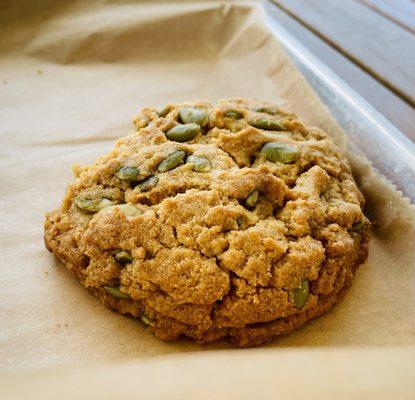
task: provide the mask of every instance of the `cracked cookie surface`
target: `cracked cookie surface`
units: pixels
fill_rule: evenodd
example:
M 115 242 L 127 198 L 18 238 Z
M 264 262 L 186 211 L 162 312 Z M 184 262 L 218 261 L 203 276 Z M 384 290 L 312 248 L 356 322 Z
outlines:
M 356 185 L 346 159 L 332 140 L 322 130 L 307 127 L 295 116 L 272 104 L 256 100 L 232 99 L 221 101 L 215 106 L 207 102 L 191 102 L 167 105 L 162 111 L 145 107 L 134 120 L 135 131 L 118 141 L 111 152 L 98 158 L 91 166 L 74 166 L 75 181 L 68 187 L 60 209 L 47 214 L 45 225 L 45 246 L 58 257 L 73 274 L 107 306 L 140 319 L 161 339 L 173 340 L 183 335 L 204 343 L 226 337 L 236 346 L 242 347 L 258 345 L 276 336 L 285 334 L 312 318 L 326 312 L 342 295 L 351 284 L 357 267 L 367 259 L 369 222 L 363 213 L 364 198 Z

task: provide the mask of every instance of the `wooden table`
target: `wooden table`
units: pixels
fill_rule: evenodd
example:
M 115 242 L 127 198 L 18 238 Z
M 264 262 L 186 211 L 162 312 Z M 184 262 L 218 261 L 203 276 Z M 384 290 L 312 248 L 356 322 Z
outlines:
M 415 0 L 272 0 L 275 5 L 276 16 L 279 23 L 298 39 L 324 63 L 411 139 L 415 142 Z

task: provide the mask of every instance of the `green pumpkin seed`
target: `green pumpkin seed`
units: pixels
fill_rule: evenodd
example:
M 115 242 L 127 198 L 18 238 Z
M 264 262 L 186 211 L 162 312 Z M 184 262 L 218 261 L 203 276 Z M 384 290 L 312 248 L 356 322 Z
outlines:
M 172 128 L 166 132 L 166 137 L 170 140 L 178 142 L 184 142 L 192 139 L 201 131 L 200 125 L 193 123 L 182 125 L 177 125 Z
M 243 114 L 240 112 L 236 110 L 229 110 L 222 115 L 227 118 L 239 119 L 243 118 Z
M 75 199 L 75 203 L 77 207 L 83 211 L 93 213 L 97 212 L 106 207 L 116 204 L 116 202 L 111 200 L 107 198 L 95 199 L 90 199 L 80 198 L 79 196 Z
M 198 172 L 206 172 L 210 171 L 211 167 L 209 160 L 207 158 L 195 156 L 192 155 L 188 157 L 187 156 L 186 163 L 193 164 L 193 171 Z
M 140 317 L 141 321 L 145 324 L 149 326 L 153 326 L 152 327 L 156 326 L 155 322 L 153 321 L 144 314 L 143 313 Z
M 120 205 L 115 205 L 109 206 L 105 208 L 100 211 L 100 214 L 108 214 L 113 213 L 115 209 L 117 209 L 123 213 L 126 217 L 134 217 L 142 214 L 142 210 L 141 210 L 134 206 L 129 204 L 118 204 Z
M 363 228 L 364 224 L 363 220 L 358 222 L 354 223 L 351 228 L 352 231 L 355 232 L 359 231 Z
M 141 192 L 145 192 L 150 190 L 154 188 L 157 184 L 159 180 L 156 176 L 150 176 L 138 184 L 138 188 L 139 187 Z
M 282 123 L 277 120 L 268 118 L 260 118 L 258 119 L 249 121 L 249 124 L 257 128 L 265 130 L 278 131 L 284 131 L 287 129 L 286 128 Z
M 265 156 L 268 161 L 276 163 L 279 162 L 285 164 L 294 162 L 298 159 L 299 153 L 297 149 L 286 144 L 282 143 L 269 142 L 263 145 L 260 152 Z
M 250 208 L 254 207 L 257 202 L 259 197 L 259 193 L 258 190 L 254 190 L 245 200 L 245 205 Z
M 135 181 L 139 180 L 140 177 L 140 173 L 138 169 L 134 167 L 126 166 L 122 166 L 115 174 L 119 179 L 129 181 Z
M 267 113 L 265 114 L 273 115 L 277 114 L 277 110 L 276 112 L 275 108 L 264 106 L 259 106 L 254 108 L 254 111 L 262 113 Z
M 115 258 L 119 263 L 124 264 L 132 263 L 133 259 L 131 255 L 130 252 L 129 252 L 125 250 L 120 250 L 115 252 Z
M 165 117 L 172 109 L 173 108 L 169 105 L 168 105 L 164 107 L 159 111 L 158 112 L 158 116 L 161 117 Z
M 290 298 L 290 301 L 294 303 L 294 305 L 298 308 L 302 308 L 305 304 L 307 300 L 309 293 L 309 284 L 308 280 L 302 280 L 301 282 L 301 286 L 298 288 L 290 290 L 289 294 Z
M 184 124 L 194 123 L 199 125 L 202 127 L 206 125 L 209 121 L 209 116 L 204 110 L 196 108 L 184 108 L 180 110 L 179 114 L 181 119 Z
M 121 290 L 117 287 L 104 286 L 104 288 L 108 293 L 117 298 L 128 299 L 131 297 L 128 294 L 121 292 Z
M 166 172 L 171 170 L 182 164 L 184 159 L 186 155 L 186 151 L 178 150 L 180 151 L 176 151 L 168 156 L 163 160 L 160 163 L 157 168 L 159 172 Z

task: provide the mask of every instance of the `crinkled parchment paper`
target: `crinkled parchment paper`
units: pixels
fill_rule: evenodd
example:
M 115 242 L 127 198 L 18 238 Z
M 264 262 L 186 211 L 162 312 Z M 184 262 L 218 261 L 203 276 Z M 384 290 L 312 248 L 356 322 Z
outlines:
M 357 273 L 355 284 L 341 302 L 328 314 L 307 324 L 293 333 L 259 349 L 235 350 L 223 342 L 202 346 L 185 341 L 172 343 L 162 342 L 146 331 L 142 324 L 107 309 L 88 293 L 43 246 L 43 214 L 58 207 L 66 186 L 71 179 L 70 164 L 87 164 L 111 148 L 118 137 L 126 135 L 132 127 L 130 121 L 140 107 L 194 99 L 216 99 L 236 96 L 253 97 L 275 101 L 299 114 L 303 119 L 328 131 L 344 147 L 344 136 L 326 110 L 262 23 L 260 14 L 249 1 L 37 1 L 4 1 L 0 6 L 0 217 L 1 224 L 0 357 L 1 370 L 0 397 L 33 399 L 128 398 L 261 398 L 267 396 L 295 399 L 332 398 L 415 398 L 415 371 L 412 366 L 415 356 L 415 241 L 413 227 L 414 211 L 406 200 L 388 184 L 380 180 L 362 160 L 353 160 L 355 174 L 368 200 L 367 212 L 375 223 L 369 261 Z

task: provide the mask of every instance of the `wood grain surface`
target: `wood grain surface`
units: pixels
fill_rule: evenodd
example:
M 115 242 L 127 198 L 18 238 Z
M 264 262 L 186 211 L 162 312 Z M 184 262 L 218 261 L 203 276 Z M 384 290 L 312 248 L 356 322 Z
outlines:
M 408 0 L 358 0 L 392 21 L 404 28 L 415 34 L 415 2 Z
M 275 5 L 274 16 L 283 26 L 338 75 L 411 139 L 415 141 L 415 35 L 411 30 L 415 21 L 410 14 L 415 11 L 415 2 L 406 0 L 272 0 Z M 388 12 L 389 7 L 395 12 Z

